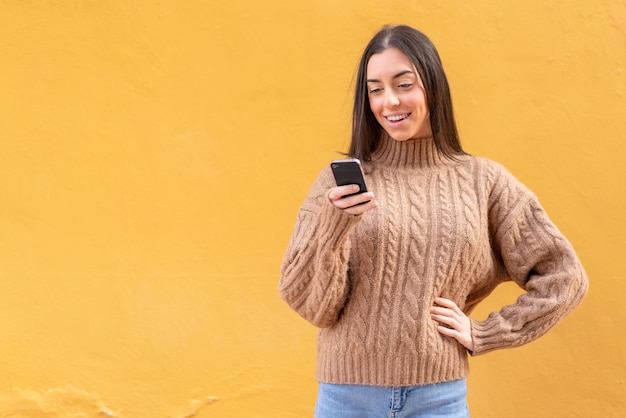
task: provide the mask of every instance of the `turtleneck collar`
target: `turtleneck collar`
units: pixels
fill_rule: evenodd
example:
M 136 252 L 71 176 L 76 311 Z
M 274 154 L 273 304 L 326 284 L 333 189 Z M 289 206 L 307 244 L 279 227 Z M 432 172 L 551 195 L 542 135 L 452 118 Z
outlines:
M 372 155 L 372 162 L 378 165 L 397 168 L 434 168 L 454 164 L 454 160 L 440 153 L 435 144 L 433 137 L 403 141 L 397 141 L 386 135 L 382 135 L 380 142 L 377 149 Z

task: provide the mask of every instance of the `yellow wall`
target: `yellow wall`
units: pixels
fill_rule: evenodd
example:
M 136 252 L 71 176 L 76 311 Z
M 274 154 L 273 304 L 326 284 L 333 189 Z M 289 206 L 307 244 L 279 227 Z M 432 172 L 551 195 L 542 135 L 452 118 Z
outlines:
M 450 78 L 463 142 L 468 151 L 500 161 L 536 192 L 554 220 L 575 245 L 591 279 L 591 292 L 581 308 L 544 338 L 528 346 L 473 359 L 469 401 L 475 417 L 622 417 L 626 413 L 625 276 L 626 145 L 626 4 L 623 0 L 529 1 L 522 2 L 409 0 L 233 1 L 132 1 L 6 0 L 0 6 L 0 417 L 309 417 L 315 396 L 314 367 L 315 330 L 287 308 L 277 296 L 278 270 L 298 206 L 318 170 L 347 146 L 352 77 L 361 49 L 375 31 L 385 22 L 408 23 L 424 30 L 438 46 Z M 517 290 L 505 286 L 475 314 L 479 317 L 513 298 Z

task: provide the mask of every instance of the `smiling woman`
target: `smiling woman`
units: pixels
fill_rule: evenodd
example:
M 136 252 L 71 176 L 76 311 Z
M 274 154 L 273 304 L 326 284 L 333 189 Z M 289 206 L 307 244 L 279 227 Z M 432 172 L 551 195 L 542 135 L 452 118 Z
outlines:
M 575 308 L 587 293 L 587 277 L 572 247 L 551 222 L 534 194 L 498 163 L 464 153 L 458 137 L 447 80 L 436 49 L 424 34 L 407 26 L 384 27 L 365 48 L 357 76 L 350 157 L 363 159 L 368 192 L 349 196 L 352 185 L 335 186 L 329 167 L 321 172 L 303 203 L 283 263 L 279 287 L 282 298 L 303 317 L 319 328 L 317 379 L 320 383 L 315 414 L 316 418 L 393 416 L 462 418 L 469 416 L 467 401 L 468 354 L 479 355 L 498 349 L 515 347 L 539 338 Z M 511 279 L 526 292 L 514 303 L 478 322 L 469 313 L 499 284 Z
M 377 111 L 384 103 L 376 100 L 383 88 L 391 88 L 388 105 L 400 106 L 400 98 L 403 106 L 420 106 L 420 114 L 415 116 L 415 127 L 418 131 L 412 138 L 431 136 L 435 139 L 434 145 L 441 154 L 452 158 L 465 154 L 460 143 L 453 110 L 449 85 L 438 52 L 428 37 L 422 33 L 406 26 L 397 26 L 379 32 L 369 43 L 363 53 L 357 74 L 353 113 L 352 140 L 349 153 L 352 157 L 368 161 L 381 139 L 380 130 L 385 127 L 387 120 L 380 120 L 384 115 Z M 415 79 L 405 79 L 401 76 L 414 74 Z M 402 114 L 392 114 L 392 120 L 397 120 Z M 387 86 L 383 86 L 384 76 L 388 76 Z M 399 80 L 389 80 L 389 76 L 401 78 Z

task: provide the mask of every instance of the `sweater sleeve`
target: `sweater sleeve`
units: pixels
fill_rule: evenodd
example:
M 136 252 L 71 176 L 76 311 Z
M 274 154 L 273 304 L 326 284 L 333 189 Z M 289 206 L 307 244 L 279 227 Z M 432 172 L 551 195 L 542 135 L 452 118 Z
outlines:
M 473 355 L 479 355 L 498 349 L 520 346 L 536 339 L 543 335 L 580 304 L 588 289 L 588 280 L 585 272 L 571 245 L 551 221 L 535 196 L 501 166 L 496 166 L 493 189 L 491 189 L 489 219 L 494 250 L 504 267 L 508 276 L 526 291 L 515 303 L 489 315 L 485 321 L 472 320 Z
M 330 170 L 324 170 L 313 185 L 297 215 L 296 224 L 282 263 L 279 290 L 281 297 L 298 313 L 314 325 L 320 327 L 328 327 L 336 322 L 345 303 L 349 292 L 348 265 L 350 249 L 350 233 L 362 217 L 346 214 L 332 205 L 327 197 L 327 192 L 334 184 Z

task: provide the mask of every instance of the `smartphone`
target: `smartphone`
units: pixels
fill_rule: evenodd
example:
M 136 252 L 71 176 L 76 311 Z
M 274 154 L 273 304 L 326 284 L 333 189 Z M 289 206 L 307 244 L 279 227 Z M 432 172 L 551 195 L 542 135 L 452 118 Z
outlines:
M 358 184 L 360 189 L 358 192 L 344 196 L 345 197 L 367 192 L 367 189 L 360 161 L 359 159 L 346 159 L 342 160 L 333 160 L 330 165 L 337 185 L 338 186 L 353 184 Z

